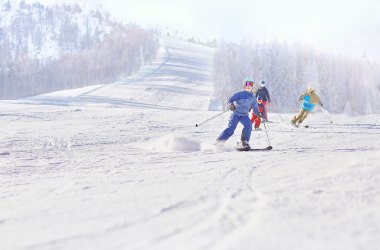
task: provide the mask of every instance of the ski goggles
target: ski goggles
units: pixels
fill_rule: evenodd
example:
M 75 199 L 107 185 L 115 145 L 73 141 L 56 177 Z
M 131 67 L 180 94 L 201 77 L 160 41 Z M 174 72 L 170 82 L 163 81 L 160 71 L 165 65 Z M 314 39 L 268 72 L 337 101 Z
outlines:
M 253 81 L 246 81 L 245 84 L 245 86 L 248 86 L 253 87 L 254 83 Z

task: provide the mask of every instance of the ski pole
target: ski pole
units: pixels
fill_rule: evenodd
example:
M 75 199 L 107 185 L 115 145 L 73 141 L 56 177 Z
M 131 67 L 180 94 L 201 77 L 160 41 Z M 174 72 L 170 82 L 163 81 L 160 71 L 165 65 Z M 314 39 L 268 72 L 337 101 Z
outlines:
M 274 111 L 272 111 L 278 115 L 282 122 L 283 124 L 284 122 L 284 120 L 278 112 Z
M 284 122 L 284 120 L 278 112 L 275 112 L 279 117 L 281 120 L 283 124 Z
M 321 107 L 321 108 L 323 112 L 329 120 L 331 124 L 332 122 L 333 124 L 333 122 L 329 114 L 329 113 L 325 108 Z
M 200 123 L 194 125 L 197 127 L 215 118 L 227 112 L 228 110 L 227 111 L 223 111 L 223 112 L 216 115 Z
M 266 126 L 266 122 L 263 120 L 264 127 L 265 129 L 266 135 L 268 142 L 269 146 L 271 146 L 271 145 L 268 134 Z

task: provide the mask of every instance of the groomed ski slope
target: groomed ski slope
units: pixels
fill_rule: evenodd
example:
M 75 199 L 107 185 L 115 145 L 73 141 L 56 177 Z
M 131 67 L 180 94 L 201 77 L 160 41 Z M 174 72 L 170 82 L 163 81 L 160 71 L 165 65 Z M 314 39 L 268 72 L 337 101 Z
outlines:
M 61 91 L 15 101 L 2 101 L 0 112 L 0 249 L 122 249 L 135 250 L 145 249 L 218 250 L 222 249 L 251 250 L 337 250 L 380 249 L 380 115 L 353 117 L 345 115 L 331 115 L 316 111 L 305 121 L 311 128 L 294 128 L 282 122 L 293 115 L 269 113 L 268 134 L 273 150 L 265 152 L 238 152 L 232 149 L 240 137 L 241 125 L 224 147 L 214 147 L 214 140 L 227 124 L 229 113 L 224 114 L 196 128 L 196 124 L 220 113 L 212 100 L 211 76 L 213 49 L 180 41 L 167 39 L 163 41 L 158 59 L 124 81 L 72 90 Z M 253 131 L 251 143 L 255 148 L 268 146 L 265 130 Z

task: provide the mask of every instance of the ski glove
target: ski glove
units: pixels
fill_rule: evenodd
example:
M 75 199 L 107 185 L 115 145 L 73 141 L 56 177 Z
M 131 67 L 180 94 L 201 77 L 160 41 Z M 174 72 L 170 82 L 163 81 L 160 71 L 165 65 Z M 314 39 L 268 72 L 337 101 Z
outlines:
M 323 107 L 323 103 L 320 101 L 319 103 L 321 107 Z
M 230 110 L 232 111 L 236 110 L 236 106 L 234 104 L 230 104 L 229 107 Z

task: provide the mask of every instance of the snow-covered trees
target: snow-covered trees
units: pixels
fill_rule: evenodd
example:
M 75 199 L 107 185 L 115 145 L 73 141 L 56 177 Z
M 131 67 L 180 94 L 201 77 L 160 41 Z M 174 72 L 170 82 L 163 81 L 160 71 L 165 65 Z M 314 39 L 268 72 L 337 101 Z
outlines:
M 241 88 L 244 77 L 253 76 L 257 83 L 263 80 L 267 83 L 273 101 L 271 107 L 272 111 L 281 112 L 294 112 L 300 107 L 296 97 L 309 86 L 315 88 L 325 104 L 326 109 L 333 112 L 348 112 L 356 114 L 369 113 L 380 113 L 380 103 L 378 99 L 380 95 L 380 64 L 365 57 L 357 58 L 318 52 L 314 48 L 297 44 L 291 45 L 274 41 L 267 43 L 249 43 L 245 41 L 239 44 L 221 42 L 215 55 L 214 64 L 213 81 L 215 94 L 224 101 L 235 91 Z
M 153 30 L 143 29 L 135 25 L 129 25 L 111 20 L 109 14 L 96 10 L 82 9 L 78 4 L 45 6 L 38 3 L 29 4 L 23 1 L 16 5 L 13 1 L 8 1 L 1 7 L 0 18 L 0 99 L 12 99 L 57 90 L 115 81 L 139 69 L 142 64 L 149 63 L 156 56 L 159 44 L 156 34 Z

